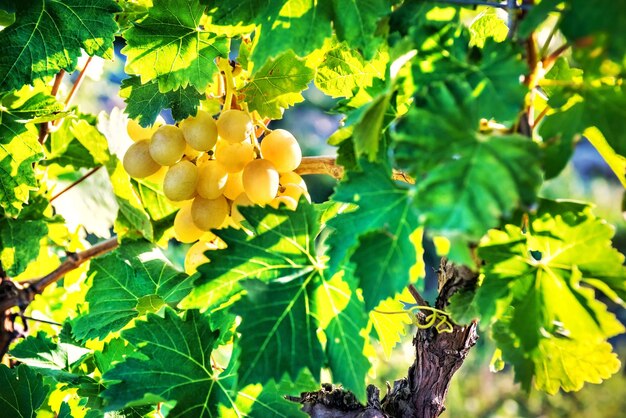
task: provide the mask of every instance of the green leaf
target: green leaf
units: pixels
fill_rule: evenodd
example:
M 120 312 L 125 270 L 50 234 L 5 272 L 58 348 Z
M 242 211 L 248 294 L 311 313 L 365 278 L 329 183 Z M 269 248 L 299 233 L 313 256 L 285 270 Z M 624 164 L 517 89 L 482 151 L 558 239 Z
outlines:
M 445 40 L 448 44 L 445 48 L 427 43 L 429 49 L 423 51 L 424 56 L 414 61 L 413 70 L 414 83 L 418 86 L 422 85 L 426 88 L 433 83 L 444 82 L 449 84 L 454 83 L 466 85 L 470 94 L 465 99 L 466 103 L 471 103 L 472 113 L 476 115 L 476 124 L 480 118 L 493 119 L 505 124 L 510 124 L 516 120 L 527 91 L 526 87 L 520 81 L 520 77 L 528 72 L 519 52 L 511 47 L 510 43 L 497 43 L 491 38 L 486 38 L 483 48 L 469 47 L 469 37 L 465 30 L 449 34 L 450 38 Z M 444 40 L 438 40 L 441 46 Z
M 524 385 L 528 387 L 532 373 L 518 369 L 523 359 L 536 363 L 534 375 L 540 376 L 539 365 L 551 362 L 549 346 L 558 350 L 581 343 L 580 350 L 587 351 L 586 345 L 598 345 L 608 338 L 624 332 L 624 327 L 607 308 L 604 304 L 595 298 L 593 287 L 621 304 L 626 296 L 626 270 L 623 265 L 624 256 L 611 247 L 612 227 L 593 216 L 589 208 L 583 205 L 543 201 L 537 213 L 529 218 L 527 230 L 509 224 L 504 230 L 492 230 L 478 248 L 478 255 L 486 264 L 482 271 L 484 278 L 473 302 L 483 321 L 501 324 L 496 338 L 505 358 L 516 363 L 516 373 Z M 577 377 L 574 382 L 598 380 L 591 367 L 588 371 L 581 369 L 582 377 Z M 547 376 L 548 383 L 541 385 L 552 391 L 554 378 Z M 563 381 L 564 388 L 570 390 L 579 384 Z M 563 337 L 573 340 L 572 344 L 554 339 Z M 563 359 L 563 368 L 572 365 L 572 361 Z M 576 372 L 567 368 L 567 374 Z
M 210 256 L 211 262 L 197 268 L 201 276 L 195 280 L 193 292 L 182 302 L 184 308 L 196 307 L 204 309 L 216 307 L 242 291 L 241 281 L 254 278 L 267 282 L 306 277 L 321 266 L 315 252 L 315 240 L 319 227 L 318 215 L 314 207 L 303 200 L 299 203 L 296 211 L 255 207 L 241 207 L 240 211 L 246 219 L 253 234 L 250 235 L 244 231 L 231 228 L 214 231 L 227 245 L 227 249 L 211 251 Z
M 268 60 L 264 66 L 254 73 L 252 78 L 240 92 L 244 95 L 250 111 L 257 110 L 262 117 L 268 117 L 274 119 L 280 119 L 284 109 L 304 100 L 301 93 L 315 76 L 315 71 L 306 66 L 305 60 L 297 58 L 290 50 L 275 59 Z
M 359 52 L 342 42 L 326 52 L 323 62 L 318 66 L 315 78 L 315 83 L 316 87 L 326 94 L 332 97 L 344 97 L 349 98 L 353 96 L 357 88 L 366 88 L 371 86 L 376 78 L 381 79 L 385 79 L 385 67 L 388 60 L 388 54 L 381 52 L 372 61 L 366 61 Z
M 228 57 L 228 40 L 222 37 L 218 37 L 202 29 L 200 23 L 205 7 L 199 4 L 198 0 L 164 0 L 157 2 L 149 9 L 148 16 L 123 33 L 127 43 L 122 52 L 127 56 L 126 73 L 140 75 L 142 85 L 155 79 L 158 83 L 159 91 L 164 92 L 185 88 L 190 85 L 202 92 L 212 80 L 217 68 L 213 60 L 218 57 Z
M 5 413 L 20 417 L 35 418 L 38 410 L 43 403 L 47 396 L 50 388 L 43 384 L 43 377 L 25 365 L 19 365 L 16 369 L 11 369 L 1 363 L 0 368 L 0 408 Z
M 593 127 L 585 130 L 583 134 L 596 149 L 611 169 L 624 188 L 626 188 L 626 157 L 617 154 L 608 143 L 600 131 L 597 128 Z
M 323 280 L 320 286 L 316 289 L 314 311 L 320 326 L 323 330 L 327 340 L 325 349 L 329 367 L 333 376 L 333 383 L 341 383 L 343 387 L 352 392 L 362 402 L 366 401 L 365 385 L 367 373 L 370 367 L 370 360 L 364 355 L 365 340 L 362 334 L 367 325 L 368 320 L 363 301 L 358 298 L 356 293 L 339 273 L 329 280 Z
M 606 55 L 618 63 L 623 64 L 626 53 L 626 39 L 621 35 L 626 24 L 626 18 L 623 12 L 626 8 L 626 0 L 601 0 L 593 2 L 588 2 L 584 0 L 572 0 L 567 2 L 567 6 L 559 23 L 559 28 L 568 40 L 574 42 L 586 38 L 590 38 L 592 44 L 580 54 L 576 54 L 577 58 L 593 59 Z
M 354 126 L 352 139 L 357 157 L 367 157 L 370 162 L 378 161 L 383 138 L 382 131 L 385 126 L 384 122 L 386 113 L 389 107 L 390 94 L 384 94 L 379 96 L 369 104 L 358 110 L 356 114 L 358 115 L 356 121 L 350 121 Z
M 40 250 L 40 240 L 48 235 L 48 230 L 47 222 L 43 219 L 31 220 L 4 218 L 0 218 L 0 258 L 1 264 L 10 277 L 14 277 L 25 271 L 29 263 L 38 257 Z
M 36 120 L 53 120 L 63 106 L 52 97 L 41 92 L 41 88 L 25 87 L 19 91 L 5 94 L 0 99 L 0 205 L 8 215 L 16 217 L 24 203 L 28 202 L 29 192 L 36 189 L 37 184 L 33 165 L 43 157 L 43 148 L 38 142 L 38 129 L 28 122 Z
M 612 346 L 607 342 L 596 343 L 589 341 L 581 341 L 564 338 L 546 338 L 541 341 L 539 348 L 539 354 L 535 360 L 536 376 L 535 385 L 537 389 L 542 390 L 550 394 L 556 394 L 561 388 L 567 392 L 580 390 L 585 382 L 598 384 L 619 371 L 621 365 L 617 355 L 612 352 Z
M 53 377 L 56 381 L 77 384 L 81 381 L 79 374 L 75 374 L 73 368 L 82 361 L 85 356 L 90 353 L 90 350 L 74 345 L 63 343 L 55 343 L 51 340 L 43 333 L 39 332 L 35 337 L 31 336 L 22 341 L 10 351 L 11 356 L 23 363 L 36 370 L 43 375 Z
M 571 155 L 573 142 L 576 137 L 590 127 L 595 127 L 601 132 L 609 146 L 617 153 L 626 156 L 626 134 L 621 126 L 626 115 L 626 86 L 608 86 L 594 87 L 584 84 L 579 88 L 554 89 L 550 102 L 555 101 L 558 105 L 565 101 L 562 96 L 572 96 L 571 101 L 554 113 L 545 117 L 539 131 L 548 148 L 549 156 L 553 156 L 548 161 L 548 174 L 549 178 L 558 174 L 569 158 L 562 158 L 563 153 L 567 157 Z
M 184 417 L 217 416 L 218 404 L 232 402 L 229 393 L 233 388 L 234 380 L 233 376 L 226 372 L 218 373 L 212 368 L 211 357 L 219 333 L 210 329 L 208 319 L 195 311 L 187 311 L 184 317 L 180 318 L 174 311 L 168 308 L 164 313 L 164 318 L 150 313 L 145 321 L 138 321 L 134 328 L 126 330 L 122 333 L 123 337 L 136 347 L 143 359 L 128 358 L 123 362 L 117 364 L 102 377 L 110 383 L 102 394 L 109 402 L 107 409 L 112 410 L 120 409 L 127 405 L 155 404 L 160 401 L 176 401 L 176 406 L 169 411 L 168 417 Z
M 141 237 L 151 241 L 156 238 L 149 214 L 145 209 L 138 192 L 134 187 L 131 179 L 124 169 L 120 160 L 113 159 L 107 167 L 116 201 L 119 207 L 118 215 L 115 221 L 114 229 L 120 238 L 127 236 L 134 238 Z
M 19 88 L 26 84 L 32 84 L 37 80 L 54 75 L 63 69 L 68 72 L 74 71 L 82 49 L 90 55 L 96 55 L 109 59 L 113 58 L 112 48 L 117 26 L 114 19 L 114 14 L 121 10 L 113 0 L 107 0 L 26 0 L 16 3 L 14 24 L 0 32 L 0 92 Z
M 470 32 L 470 45 L 473 46 L 484 47 L 485 42 L 488 38 L 492 38 L 496 42 L 501 42 L 505 40 L 509 31 L 505 21 L 498 16 L 494 9 L 488 9 L 480 14 L 480 16 L 474 20 L 469 28 Z
M 365 307 L 368 311 L 409 283 L 409 271 L 416 261 L 416 249 L 410 239 L 411 235 L 419 225 L 411 197 L 406 188 L 402 188 L 391 179 L 391 173 L 383 167 L 361 161 L 363 172 L 350 173 L 339 185 L 333 197 L 334 201 L 358 204 L 358 209 L 340 215 L 327 222 L 334 230 L 328 240 L 331 272 L 336 272 L 348 258 L 356 264 L 356 270 L 365 301 Z M 385 260 L 372 268 L 372 251 L 375 251 L 375 260 Z M 370 245 L 374 245 L 373 250 L 358 244 L 362 235 L 361 244 L 365 241 Z
M 286 50 L 290 50 L 300 57 L 304 57 L 315 50 L 322 47 L 325 39 L 331 37 L 331 19 L 333 11 L 329 1 L 320 2 L 313 0 L 284 0 L 273 2 L 267 2 L 263 12 L 255 17 L 255 23 L 260 24 L 255 31 L 256 41 L 251 58 L 258 68 L 263 67 L 268 60 L 279 56 Z M 253 8 L 259 10 L 263 9 L 256 0 L 241 3 L 242 8 L 251 3 L 257 3 Z
M 397 294 L 382 301 L 378 305 L 375 310 L 370 311 L 369 318 L 374 328 L 377 338 L 381 345 L 386 358 L 390 359 L 393 348 L 401 341 L 406 334 L 407 325 L 412 323 L 409 312 L 404 313 L 404 307 L 402 301 L 408 301 L 413 299 L 410 293 L 406 287 L 402 293 Z
M 137 119 L 142 126 L 148 126 L 154 124 L 158 116 L 163 109 L 171 109 L 173 118 L 178 121 L 182 120 L 189 116 L 196 114 L 200 101 L 204 96 L 192 87 L 180 88 L 174 91 L 169 91 L 165 93 L 160 93 L 157 81 L 151 81 L 141 85 L 140 77 L 134 76 L 122 81 L 120 96 L 124 98 L 127 105 L 125 112 L 132 118 Z
M 239 382 L 243 385 L 250 383 L 264 383 L 271 379 L 280 380 L 285 373 L 294 381 L 302 369 L 307 368 L 318 381 L 323 361 L 323 351 L 316 334 L 317 325 L 312 313 L 312 305 L 311 300 L 316 272 L 311 272 L 307 276 L 293 279 L 289 281 L 266 283 L 259 280 L 247 280 L 241 284 L 247 292 L 232 308 L 232 312 L 243 318 L 238 330 L 241 334 L 239 345 L 241 349 Z
M 378 22 L 381 18 L 391 12 L 390 3 L 386 0 L 332 0 L 333 12 L 333 27 L 339 40 L 345 41 L 354 48 L 363 51 L 365 56 L 369 58 L 373 56 L 376 49 L 380 42 L 380 38 L 376 37 Z
M 175 306 L 192 288 L 190 277 L 178 271 L 171 265 L 160 251 L 152 245 L 144 242 L 123 242 L 114 252 L 93 260 L 90 267 L 89 275 L 93 276 L 93 284 L 87 293 L 86 300 L 89 304 L 89 312 L 78 317 L 75 321 L 73 329 L 74 335 L 80 340 L 106 337 L 108 333 L 119 330 L 147 309 L 144 297 L 158 297 L 166 304 Z M 161 307 L 157 304 L 156 309 Z
M 418 211 L 423 214 L 426 225 L 441 234 L 455 239 L 468 240 L 478 240 L 488 229 L 498 225 L 501 218 L 509 216 L 521 205 L 529 205 L 534 202 L 541 177 L 539 166 L 539 148 L 529 139 L 520 135 L 488 136 L 474 132 L 467 124 L 469 116 L 463 113 L 464 107 L 457 107 L 449 119 L 444 109 L 438 114 L 434 113 L 434 102 L 448 103 L 461 100 L 463 89 L 455 90 L 453 86 L 434 90 L 428 105 L 432 110 L 413 108 L 398 125 L 396 131 L 396 157 L 401 167 L 406 167 L 415 178 L 420 179 L 415 186 L 415 204 Z

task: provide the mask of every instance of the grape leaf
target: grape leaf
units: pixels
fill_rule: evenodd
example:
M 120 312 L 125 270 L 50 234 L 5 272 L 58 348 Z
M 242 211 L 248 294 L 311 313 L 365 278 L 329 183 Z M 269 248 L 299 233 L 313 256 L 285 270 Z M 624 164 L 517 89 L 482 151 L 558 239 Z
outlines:
M 125 243 L 113 252 L 92 261 L 89 274 L 93 276 L 93 286 L 87 291 L 86 300 L 89 304 L 89 312 L 78 317 L 74 322 L 73 333 L 80 340 L 105 337 L 108 333 L 119 330 L 140 314 L 140 303 L 145 309 L 146 305 L 141 303 L 146 297 L 158 297 L 163 304 L 176 305 L 191 289 L 191 281 L 190 277 L 174 269 L 161 252 L 153 246 L 145 242 Z
M 401 301 L 409 301 L 413 298 L 406 287 L 401 294 L 400 293 L 381 301 L 377 307 L 369 313 L 369 318 L 376 332 L 376 336 L 382 347 L 386 358 L 390 359 L 392 350 L 402 339 L 406 334 L 406 329 L 412 322 L 409 314 L 400 314 L 396 312 L 403 312 L 404 308 Z
M 537 213 L 530 217 L 527 230 L 523 232 L 518 226 L 508 225 L 502 231 L 492 230 L 478 248 L 478 255 L 486 264 L 483 269 L 484 279 L 472 303 L 484 322 L 496 322 L 500 327 L 497 339 L 505 357 L 520 364 L 520 358 L 530 359 L 537 365 L 551 362 L 549 347 L 559 350 L 580 343 L 582 352 L 586 352 L 585 344 L 598 345 L 607 338 L 624 332 L 623 326 L 601 301 L 596 300 L 592 287 L 604 293 L 618 303 L 622 303 L 626 295 L 626 270 L 623 265 L 624 256 L 611 247 L 612 227 L 595 217 L 585 205 L 543 201 Z M 574 382 L 597 381 L 592 367 L 588 369 L 588 375 L 578 376 Z M 531 374 L 515 368 L 525 386 L 529 386 Z M 546 376 L 547 382 L 541 386 L 552 391 L 555 378 Z M 571 389 L 579 384 L 563 381 L 563 387 Z M 574 364 L 569 360 L 563 359 L 563 367 Z M 558 373 L 554 366 L 552 371 L 546 370 L 545 374 Z M 557 340 L 564 337 L 572 341 Z M 567 368 L 566 373 L 575 373 Z M 572 357 L 583 355 L 572 353 Z
M 574 42 L 586 37 L 591 39 L 591 45 L 580 53 L 575 54 L 576 58 L 584 57 L 594 59 L 606 55 L 618 63 L 623 63 L 626 52 L 626 42 L 623 31 L 626 26 L 626 18 L 623 12 L 626 8 L 626 0 L 600 0 L 592 3 L 582 0 L 572 0 L 567 2 L 567 6 L 559 23 L 559 27 L 567 39 Z M 579 52 L 577 47 L 574 52 Z
M 302 200 L 295 211 L 255 207 L 240 207 L 240 211 L 249 223 L 252 235 L 240 230 L 231 228 L 214 231 L 227 245 L 226 249 L 212 251 L 209 255 L 211 262 L 197 268 L 201 276 L 195 280 L 193 292 L 183 300 L 182 306 L 186 308 L 195 307 L 205 309 L 215 307 L 242 291 L 240 281 L 253 278 L 266 282 L 305 277 L 321 265 L 315 253 L 315 240 L 319 227 L 318 215 L 313 206 Z
M 413 70 L 414 83 L 418 86 L 427 86 L 433 83 L 441 82 L 466 84 L 470 93 L 465 100 L 472 103 L 473 112 L 478 118 L 495 119 L 502 123 L 510 124 L 517 119 L 520 105 L 524 99 L 526 88 L 520 81 L 520 77 L 527 73 L 527 69 L 518 51 L 513 49 L 509 43 L 497 43 L 491 38 L 485 39 L 484 48 L 469 47 L 469 35 L 464 31 L 449 33 L 450 38 L 444 41 L 451 44 L 445 48 L 426 42 L 428 48 L 421 59 L 414 61 Z M 436 45 L 443 45 L 444 40 L 438 40 Z
M 5 94 L 0 99 L 0 205 L 9 216 L 17 216 L 22 207 L 28 200 L 29 192 L 37 187 L 33 165 L 43 157 L 43 149 L 37 140 L 39 131 L 31 124 L 26 123 L 32 121 L 43 121 L 55 119 L 63 106 L 52 97 L 41 92 L 40 88 L 23 87 L 20 91 Z
M 25 271 L 29 263 L 38 257 L 40 249 L 40 240 L 48 235 L 48 230 L 47 222 L 43 219 L 27 220 L 22 219 L 0 218 L 0 260 L 3 267 L 10 277 L 14 277 Z
M 328 225 L 335 229 L 328 239 L 330 262 L 330 271 L 335 272 L 348 258 L 357 265 L 357 273 L 363 293 L 366 310 L 371 310 L 382 300 L 390 296 L 409 282 L 409 271 L 416 261 L 416 250 L 409 237 L 419 225 L 417 215 L 413 208 L 413 204 L 407 189 L 401 187 L 391 179 L 391 173 L 382 166 L 361 161 L 363 172 L 351 172 L 338 186 L 332 200 L 358 204 L 358 209 L 342 214 L 328 221 Z M 371 251 L 362 245 L 357 247 L 359 237 L 372 232 L 380 233 L 369 237 L 384 237 L 385 247 L 377 246 L 376 260 L 385 260 L 379 268 L 371 269 Z M 372 244 L 372 238 L 364 237 L 368 244 Z
M 585 83 L 581 89 L 553 89 L 553 95 L 549 101 L 559 104 L 565 101 L 561 96 L 572 97 L 573 104 L 568 104 L 546 116 L 538 131 L 547 145 L 549 161 L 548 172 L 549 179 L 559 173 L 564 166 L 572 152 L 572 145 L 574 138 L 590 127 L 595 127 L 600 131 L 611 148 L 620 155 L 626 156 L 626 134 L 621 126 L 626 115 L 626 86 L 612 86 L 592 87 Z
M 233 389 L 234 377 L 227 371 L 218 374 L 212 367 L 211 358 L 219 332 L 210 330 L 208 319 L 195 311 L 187 311 L 183 318 L 178 317 L 174 311 L 168 308 L 162 317 L 150 313 L 145 321 L 138 321 L 135 327 L 122 332 L 122 336 L 137 348 L 143 358 L 127 358 L 104 374 L 103 378 L 110 383 L 101 396 L 109 400 L 108 410 L 120 409 L 127 405 L 154 404 L 159 401 L 176 401 L 176 406 L 168 413 L 169 417 L 184 417 L 217 416 L 218 404 L 225 403 L 229 406 L 232 401 L 229 392 Z
M 289 281 L 265 283 L 259 280 L 246 280 L 242 284 L 247 293 L 233 305 L 231 311 L 243 318 L 238 330 L 241 334 L 239 345 L 241 349 L 239 382 L 243 385 L 250 383 L 264 383 L 271 379 L 280 380 L 285 373 L 294 381 L 302 369 L 307 368 L 318 381 L 323 362 L 323 351 L 316 334 L 317 325 L 312 313 L 311 301 L 314 281 L 318 274 L 314 271 L 305 276 L 293 279 Z
M 34 418 L 38 410 L 43 403 L 49 393 L 50 387 L 43 384 L 43 377 L 27 366 L 22 364 L 13 369 L 9 368 L 3 364 L 0 364 L 0 407 L 2 411 L 13 416 Z
M 415 204 L 419 212 L 423 214 L 426 225 L 441 234 L 456 239 L 479 239 L 488 229 L 498 225 L 501 217 L 509 216 L 520 204 L 530 205 L 534 202 L 536 191 L 541 181 L 541 173 L 539 167 L 539 150 L 535 143 L 520 135 L 490 136 L 475 133 L 471 126 L 473 117 L 463 105 L 464 85 L 432 85 L 427 103 L 422 106 L 412 108 L 398 125 L 396 131 L 396 157 L 401 167 L 406 167 L 415 178 L 421 179 L 416 185 Z M 451 102 L 459 105 L 450 107 Z
M 608 143 L 600 131 L 597 128 L 593 127 L 585 130 L 583 134 L 596 149 L 616 176 L 624 188 L 626 188 L 626 157 L 617 154 Z
M 82 362 L 83 358 L 90 353 L 89 349 L 65 343 L 55 343 L 51 340 L 43 333 L 39 332 L 36 336 L 30 336 L 21 342 L 10 351 L 11 356 L 45 376 L 51 376 L 57 381 L 76 384 L 80 384 L 81 380 L 91 379 L 86 377 L 82 377 L 78 374 L 74 373 L 74 367 Z
M 352 392 L 362 402 L 366 401 L 365 386 L 367 373 L 370 367 L 370 362 L 364 354 L 365 340 L 361 331 L 366 328 L 368 320 L 362 300 L 358 298 L 356 293 L 339 273 L 329 280 L 324 280 L 316 290 L 314 301 L 314 314 L 323 330 L 327 340 L 325 350 L 329 367 L 333 376 L 333 382 L 341 383 L 343 387 Z
M 378 22 L 380 18 L 390 13 L 390 6 L 388 1 L 384 0 L 332 0 L 333 10 L 333 27 L 336 33 L 337 38 L 341 41 L 345 41 L 354 48 L 360 49 L 367 58 L 371 58 L 379 45 L 380 38 L 376 37 Z
M 315 85 L 323 92 L 332 97 L 352 97 L 357 88 L 366 88 L 371 86 L 375 78 L 384 79 L 385 75 L 385 66 L 388 60 L 388 54 L 382 52 L 370 61 L 365 61 L 361 54 L 354 49 L 350 48 L 344 43 L 335 46 L 326 52 L 322 64 L 318 66 L 315 78 Z
M 142 85 L 155 79 L 158 83 L 159 91 L 165 92 L 184 88 L 191 85 L 201 93 L 212 80 L 217 68 L 214 61 L 218 57 L 228 57 L 228 40 L 203 30 L 200 23 L 205 7 L 199 4 L 198 0 L 162 0 L 156 3 L 149 9 L 147 17 L 123 33 L 127 43 L 122 52 L 127 56 L 126 73 L 139 75 Z
M 140 77 L 134 76 L 122 81 L 120 96 L 124 98 L 127 105 L 125 112 L 132 118 L 137 119 L 142 126 L 148 126 L 154 124 L 158 116 L 163 109 L 171 109 L 173 118 L 178 121 L 182 120 L 191 115 L 195 115 L 197 111 L 200 101 L 204 96 L 198 92 L 195 88 L 190 87 L 182 88 L 164 93 L 160 93 L 157 81 L 151 81 L 141 85 Z
M 297 58 L 290 50 L 275 59 L 268 60 L 264 66 L 254 73 L 253 77 L 243 88 L 240 92 L 244 95 L 250 111 L 257 110 L 262 117 L 268 117 L 274 119 L 280 119 L 284 109 L 304 100 L 301 92 L 306 89 L 309 83 L 314 77 L 316 71 L 306 66 L 305 60 Z
M 325 39 L 331 36 L 331 19 L 333 11 L 329 1 L 320 2 L 313 0 L 281 0 L 283 1 L 267 2 L 264 12 L 256 17 L 254 22 L 259 24 L 255 32 L 256 36 L 256 44 L 252 52 L 251 60 L 255 63 L 257 68 L 262 68 L 269 59 L 277 57 L 287 50 L 292 50 L 298 57 L 303 57 L 321 47 Z
M 32 84 L 37 80 L 54 75 L 63 69 L 70 73 L 75 69 L 82 49 L 92 56 L 96 55 L 109 59 L 113 57 L 112 48 L 117 26 L 114 19 L 114 14 L 122 9 L 112 0 L 24 0 L 16 3 L 15 14 L 15 23 L 0 32 L 0 92 L 19 88 L 26 84 Z
M 505 21 L 499 17 L 493 8 L 481 13 L 472 23 L 469 28 L 470 32 L 470 46 L 475 45 L 482 48 L 484 45 L 487 38 L 491 38 L 497 42 L 501 42 L 505 40 L 509 31 Z

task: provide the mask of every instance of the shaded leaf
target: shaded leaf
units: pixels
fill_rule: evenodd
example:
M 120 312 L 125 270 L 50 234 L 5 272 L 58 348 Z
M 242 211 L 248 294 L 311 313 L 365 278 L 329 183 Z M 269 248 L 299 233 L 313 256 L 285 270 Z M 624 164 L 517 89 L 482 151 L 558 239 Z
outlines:
M 200 23 L 205 7 L 199 4 L 198 0 L 164 0 L 157 2 L 149 9 L 147 17 L 123 33 L 127 43 L 122 52 L 127 56 L 126 73 L 139 75 L 142 84 L 156 79 L 161 93 L 191 86 L 202 92 L 212 80 L 217 68 L 213 60 L 218 57 L 226 57 L 228 52 L 228 42 L 226 38 L 218 37 L 202 29 Z
M 122 336 L 136 347 L 143 358 L 128 358 L 123 362 L 117 364 L 102 377 L 110 383 L 102 395 L 109 401 L 108 410 L 120 409 L 127 405 L 155 404 L 160 401 L 176 401 L 176 406 L 168 413 L 169 417 L 184 417 L 217 416 L 218 404 L 225 403 L 230 406 L 231 399 L 228 392 L 233 389 L 234 377 L 227 371 L 220 373 L 214 371 L 211 362 L 211 353 L 215 347 L 215 343 L 219 333 L 211 330 L 207 318 L 194 311 L 187 311 L 183 318 L 178 317 L 172 309 L 166 309 L 162 318 L 154 314 L 149 314 L 146 321 L 138 321 L 134 328 L 123 331 Z
M 0 363 L 0 408 L 6 413 L 21 417 L 30 418 L 34 418 L 39 408 L 47 397 L 50 387 L 43 384 L 43 377 L 25 365 L 19 365 L 16 369 L 11 369 Z
M 89 275 L 93 276 L 93 286 L 87 291 L 86 300 L 89 304 L 89 312 L 78 317 L 74 322 L 73 333 L 80 340 L 96 338 L 103 339 L 108 333 L 121 329 L 133 319 L 146 311 L 147 305 L 143 302 L 145 297 L 157 297 L 167 305 L 175 305 L 190 291 L 192 286 L 190 277 L 176 270 L 156 247 L 144 242 L 129 243 L 125 242 L 113 252 L 91 261 Z M 155 305 L 156 310 L 161 305 Z
M 173 118 L 177 121 L 181 120 L 196 114 L 200 101 L 205 96 L 198 92 L 195 88 L 191 87 L 180 88 L 174 91 L 170 91 L 163 93 L 159 91 L 158 83 L 155 81 L 149 81 L 142 85 L 139 76 L 134 76 L 122 81 L 120 96 L 124 98 L 127 105 L 125 112 L 132 118 L 136 119 L 143 126 L 153 125 L 162 110 L 167 109 L 171 109 Z
M 15 23 L 0 32 L 0 92 L 19 88 L 26 84 L 32 84 L 37 80 L 54 75 L 63 69 L 70 73 L 75 69 L 82 50 L 91 56 L 96 55 L 109 59 L 113 58 L 112 47 L 117 25 L 114 19 L 114 14 L 121 10 L 115 2 L 111 0 L 23 0 L 15 4 Z
M 305 65 L 305 61 L 296 57 L 292 52 L 287 52 L 274 59 L 268 60 L 264 66 L 257 71 L 241 91 L 251 111 L 257 110 L 262 117 L 268 117 L 274 119 L 281 119 L 283 110 L 304 100 L 301 93 L 308 85 L 315 75 L 315 71 Z

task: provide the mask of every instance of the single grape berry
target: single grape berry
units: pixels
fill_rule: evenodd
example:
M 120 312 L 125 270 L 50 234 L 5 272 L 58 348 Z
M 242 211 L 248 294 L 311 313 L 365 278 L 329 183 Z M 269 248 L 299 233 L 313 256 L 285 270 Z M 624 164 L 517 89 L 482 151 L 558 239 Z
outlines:
M 233 143 L 227 142 L 229 141 L 219 140 L 216 146 L 215 155 L 215 159 L 223 165 L 229 173 L 242 171 L 245 165 L 254 159 L 254 147 L 250 142 Z
M 283 129 L 276 129 L 264 137 L 261 143 L 261 151 L 263 158 L 273 163 L 276 169 L 280 172 L 288 172 L 294 170 L 300 165 L 302 158 L 302 153 L 299 144 L 293 135 L 289 132 Z
M 221 195 L 215 199 L 207 199 L 200 197 L 196 197 L 193 202 L 191 208 L 191 212 L 193 221 L 196 226 L 201 229 L 207 231 L 213 228 L 217 229 L 224 223 L 229 213 L 229 206 L 225 197 Z
M 161 167 L 158 163 L 153 160 L 149 151 L 150 143 L 146 140 L 142 140 L 135 143 L 129 147 L 123 158 L 123 167 L 130 176 L 136 178 L 143 178 L 151 175 L 157 172 Z
M 222 112 L 217 122 L 217 128 L 219 137 L 227 141 L 235 143 L 244 141 L 247 137 L 251 135 L 254 129 L 252 121 L 249 115 L 244 111 L 232 109 Z
M 137 121 L 133 119 L 129 119 L 127 125 L 127 132 L 130 138 L 135 142 L 143 140 L 150 140 L 155 131 L 164 123 L 158 120 L 154 125 L 145 128 L 140 125 Z
M 150 144 L 150 154 L 155 161 L 160 164 L 166 166 L 172 166 L 181 159 L 185 151 L 186 143 L 182 131 L 178 127 L 171 125 L 164 125 L 157 129 L 157 130 L 152 137 Z
M 269 203 L 277 194 L 279 185 L 279 174 L 272 163 L 263 159 L 256 159 L 247 164 L 243 171 L 242 180 L 245 192 L 252 202 L 261 205 Z
M 199 110 L 196 116 L 187 118 L 180 123 L 180 128 L 182 131 L 185 139 L 192 148 L 198 151 L 207 151 L 211 149 L 215 146 L 217 139 L 217 124 L 210 114 L 203 110 Z
M 198 170 L 195 164 L 187 160 L 183 160 L 170 167 L 163 181 L 163 191 L 166 197 L 173 201 L 179 201 L 191 199 L 195 195 L 199 177 Z
M 228 174 L 225 168 L 216 160 L 208 160 L 199 168 L 199 179 L 197 187 L 197 191 L 200 196 L 209 199 L 214 199 L 221 195 L 222 195 L 224 189 L 228 178 Z
M 186 243 L 196 242 L 205 232 L 196 226 L 192 219 L 191 210 L 191 202 L 186 202 L 177 213 L 174 220 L 174 236 L 179 242 Z

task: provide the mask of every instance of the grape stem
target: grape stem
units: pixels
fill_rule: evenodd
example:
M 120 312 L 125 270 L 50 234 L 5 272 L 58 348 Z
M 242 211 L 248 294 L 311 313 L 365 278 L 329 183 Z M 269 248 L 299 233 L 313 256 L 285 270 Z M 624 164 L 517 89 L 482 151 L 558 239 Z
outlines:
M 232 74 L 232 69 L 230 63 L 227 59 L 219 59 L 218 64 L 218 68 L 221 70 L 225 85 L 226 94 L 223 107 L 223 111 L 231 109 L 232 102 L 235 89 L 235 86 Z

